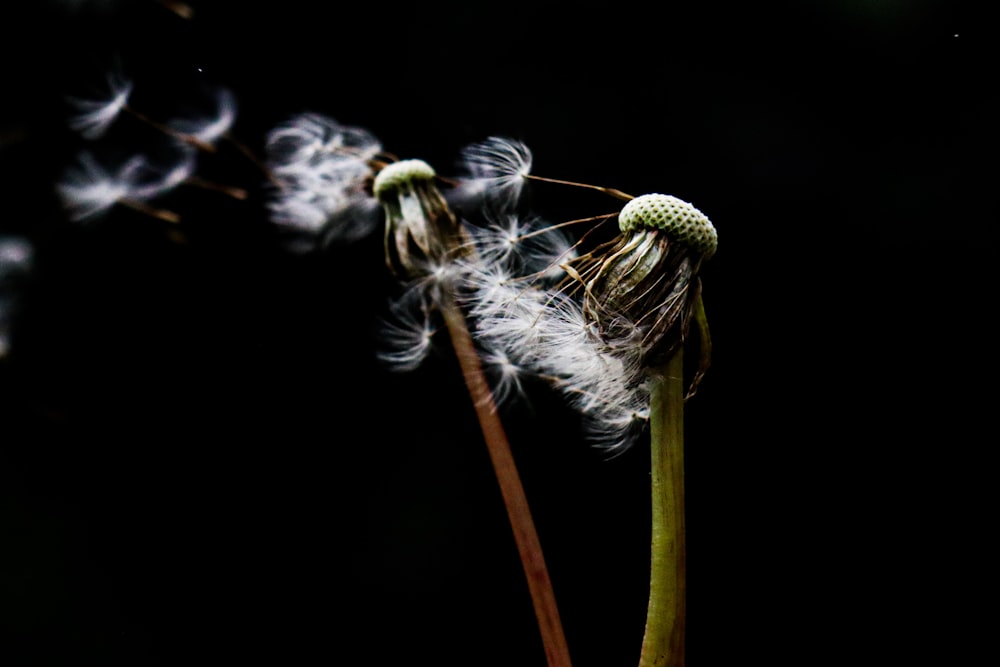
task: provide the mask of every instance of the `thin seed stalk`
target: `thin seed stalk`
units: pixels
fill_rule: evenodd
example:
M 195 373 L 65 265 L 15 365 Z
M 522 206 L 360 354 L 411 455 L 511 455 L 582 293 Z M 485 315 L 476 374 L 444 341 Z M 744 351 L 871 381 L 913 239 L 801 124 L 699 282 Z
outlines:
M 502 496 L 528 586 L 549 667 L 572 667 L 555 601 L 555 597 L 529 507 L 491 389 L 483 371 L 480 357 L 450 280 L 445 279 L 436 289 L 436 304 L 444 320 L 482 431 Z M 385 244 L 387 265 L 394 274 L 409 280 L 430 277 L 429 267 L 440 266 L 466 257 L 474 252 L 459 220 L 451 211 L 434 182 L 436 174 L 429 164 L 419 160 L 406 160 L 384 165 L 371 186 L 386 214 Z
M 554 593 L 528 503 L 505 431 L 499 418 L 493 396 L 482 369 L 481 362 L 462 311 L 450 296 L 443 296 L 440 307 L 484 436 L 512 529 L 520 559 L 525 573 L 547 661 L 548 667 L 570 667 L 571 663 Z
M 650 586 L 646 625 L 638 667 L 685 667 L 686 575 L 685 513 L 684 500 L 683 413 L 685 390 L 683 375 L 683 346 L 652 378 L 650 416 L 651 438 L 651 492 L 652 514 Z

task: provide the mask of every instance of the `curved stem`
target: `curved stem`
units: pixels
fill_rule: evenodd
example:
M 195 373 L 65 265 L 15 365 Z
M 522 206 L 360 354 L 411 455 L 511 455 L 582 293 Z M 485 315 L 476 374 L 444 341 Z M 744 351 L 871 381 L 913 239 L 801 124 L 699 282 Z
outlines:
M 650 590 L 645 631 L 638 667 L 683 667 L 685 663 L 686 577 L 686 563 L 684 503 L 683 412 L 685 390 L 683 376 L 683 346 L 653 378 L 650 409 L 651 443 L 651 483 L 652 517 Z
M 481 361 L 463 315 L 455 301 L 445 295 L 440 305 L 468 390 L 472 399 L 501 491 L 527 581 L 549 667 L 570 667 L 569 651 L 564 636 L 553 590 L 527 500 L 504 429 L 498 415 L 494 399 L 482 369 Z

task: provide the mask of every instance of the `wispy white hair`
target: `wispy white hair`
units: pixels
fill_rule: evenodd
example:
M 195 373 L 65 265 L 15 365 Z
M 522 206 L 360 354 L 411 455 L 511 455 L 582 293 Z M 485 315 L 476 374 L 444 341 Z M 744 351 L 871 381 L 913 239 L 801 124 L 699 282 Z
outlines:
M 57 193 L 72 220 L 79 221 L 93 218 L 106 212 L 122 199 L 135 197 L 137 193 L 137 183 L 146 164 L 146 157 L 139 155 L 133 156 L 115 168 L 108 168 L 98 162 L 90 152 L 83 152 L 77 155 L 77 165 L 68 169 L 63 178 L 56 186 Z
M 532 153 L 526 144 L 518 140 L 499 136 L 492 136 L 482 141 L 470 144 L 461 149 L 458 164 L 459 168 L 458 185 L 449 194 L 450 199 L 459 205 L 468 206 L 478 203 L 488 203 L 494 206 L 506 207 L 513 206 L 519 201 L 526 178 L 532 167 Z
M 381 320 L 378 332 L 377 358 L 390 369 L 396 371 L 410 371 L 420 366 L 432 348 L 432 340 L 437 330 L 433 322 L 430 308 L 422 289 L 418 287 L 410 287 L 398 298 L 390 302 L 388 312 Z
M 219 87 L 211 91 L 215 106 L 213 113 L 173 118 L 167 123 L 172 129 L 185 135 L 190 136 L 205 144 L 213 144 L 228 133 L 235 122 L 237 113 L 237 101 L 234 93 L 227 88 Z
M 373 231 L 378 224 L 378 204 L 365 187 L 375 173 L 370 161 L 380 154 L 382 147 L 377 138 L 367 129 L 342 125 L 333 119 L 316 113 L 304 113 L 293 117 L 268 132 L 266 147 L 268 168 L 281 184 L 274 192 L 267 205 L 272 222 L 291 229 L 309 233 L 321 233 L 326 240 L 354 240 Z
M 76 112 L 69 119 L 69 127 L 87 139 L 96 139 L 104 135 L 125 108 L 133 89 L 133 82 L 125 76 L 118 63 L 107 72 L 105 80 L 106 88 L 102 96 L 92 98 L 69 96 L 65 99 Z

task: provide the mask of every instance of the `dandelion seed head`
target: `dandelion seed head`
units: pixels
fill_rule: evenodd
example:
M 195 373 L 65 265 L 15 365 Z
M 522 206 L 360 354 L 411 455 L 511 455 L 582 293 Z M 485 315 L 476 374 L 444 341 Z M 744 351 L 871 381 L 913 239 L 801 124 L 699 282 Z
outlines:
M 654 229 L 663 230 L 672 238 L 691 247 L 707 258 L 713 255 L 717 247 L 717 233 L 709 219 L 699 210 L 689 203 L 674 196 L 654 193 L 636 197 L 626 203 L 619 215 L 619 227 L 623 233 L 644 229 Z
M 376 198 L 381 199 L 390 193 L 409 185 L 415 181 L 422 181 L 433 180 L 436 174 L 433 168 L 423 160 L 415 159 L 396 161 L 388 165 L 379 171 L 374 180 L 373 189 Z
M 385 256 L 387 265 L 396 277 L 406 280 L 418 278 L 427 280 L 441 287 L 461 277 L 461 260 L 472 252 L 466 229 L 461 221 L 452 211 L 437 187 L 435 170 L 425 161 L 414 159 L 394 162 L 384 166 L 375 177 L 372 187 L 375 198 L 382 204 L 385 216 Z

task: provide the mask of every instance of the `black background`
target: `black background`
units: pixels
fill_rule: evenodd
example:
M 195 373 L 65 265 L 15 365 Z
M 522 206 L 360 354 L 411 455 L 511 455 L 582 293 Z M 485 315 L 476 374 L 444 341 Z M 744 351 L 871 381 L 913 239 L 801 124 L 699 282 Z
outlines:
M 295 112 L 315 111 L 372 131 L 400 157 L 420 157 L 446 173 L 463 145 L 496 134 L 522 138 L 535 152 L 534 174 L 616 187 L 629 193 L 666 192 L 693 202 L 716 223 L 721 246 L 702 274 L 715 351 L 711 371 L 687 410 L 688 658 L 693 667 L 755 660 L 763 664 L 962 664 L 988 629 L 994 530 L 995 268 L 998 257 L 996 31 L 981 2 L 566 3 L 323 3 L 288 0 L 280 3 L 194 2 L 195 18 L 184 21 L 154 3 L 18 3 L 5 19 L 1 232 L 31 239 L 36 260 L 20 291 L 10 353 L 0 363 L 0 644 L 11 665 L 174 665 L 182 663 L 544 665 L 530 604 L 492 471 L 459 373 L 445 350 L 413 374 L 391 374 L 375 363 L 375 323 L 393 286 L 384 271 L 378 237 L 308 256 L 285 251 L 266 218 L 258 173 L 232 150 L 203 163 L 205 176 L 251 188 L 247 202 L 180 190 L 164 204 L 184 216 L 174 227 L 120 208 L 94 224 L 73 223 L 60 211 L 52 187 L 82 143 L 67 129 L 63 96 L 106 72 L 109 55 L 119 53 L 136 77 L 134 104 L 154 112 L 200 82 L 229 85 L 241 105 L 234 133 L 258 152 L 268 129 Z M 510 407 L 506 421 L 546 555 L 576 667 L 635 663 L 642 638 L 648 562 L 648 459 L 642 445 L 612 459 L 584 444 L 575 418 L 556 397 L 534 386 L 531 407 Z M 573 189 L 538 196 L 554 213 L 610 212 L 607 198 Z

